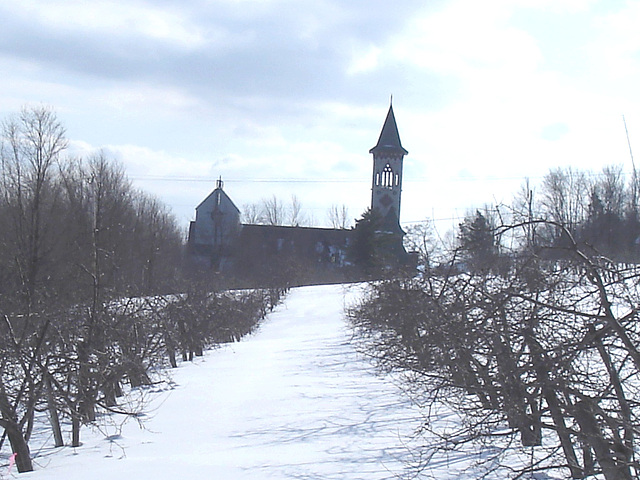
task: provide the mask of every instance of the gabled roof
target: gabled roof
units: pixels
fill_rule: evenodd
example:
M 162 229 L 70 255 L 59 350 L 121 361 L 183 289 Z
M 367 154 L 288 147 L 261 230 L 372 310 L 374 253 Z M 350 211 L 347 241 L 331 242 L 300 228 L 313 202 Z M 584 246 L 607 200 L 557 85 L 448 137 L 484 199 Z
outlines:
M 211 192 L 196 208 L 196 212 L 201 207 L 213 196 L 218 192 L 220 193 L 221 197 L 226 199 L 230 204 L 235 211 L 239 214 L 241 213 L 237 206 L 234 203 L 222 188 L 223 187 L 219 186 Z
M 375 147 L 371 148 L 369 152 L 373 154 L 382 152 L 395 153 L 406 155 L 408 151 L 402 147 L 394 114 L 393 111 L 392 105 L 390 105 L 388 113 L 379 138 L 378 142 Z

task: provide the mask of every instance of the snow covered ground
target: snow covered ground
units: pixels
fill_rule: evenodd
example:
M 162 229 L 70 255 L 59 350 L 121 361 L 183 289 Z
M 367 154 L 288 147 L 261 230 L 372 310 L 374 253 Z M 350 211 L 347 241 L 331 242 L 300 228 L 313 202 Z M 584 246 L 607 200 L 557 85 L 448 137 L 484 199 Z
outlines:
M 76 449 L 66 447 L 54 449 L 31 442 L 37 471 L 19 477 L 32 480 L 169 479 L 328 479 L 371 480 L 404 477 L 413 452 L 411 437 L 421 421 L 421 413 L 388 377 L 378 375 L 372 365 L 356 351 L 350 340 L 350 330 L 344 319 L 344 306 L 356 294 L 347 287 L 336 285 L 293 289 L 282 305 L 267 318 L 257 333 L 242 341 L 211 351 L 193 364 L 183 364 L 173 372 L 175 388 L 157 394 L 142 428 L 134 421 L 129 421 L 121 431 L 98 432 L 85 428 L 82 433 L 83 447 Z M 0 478 L 8 475 L 5 466 Z

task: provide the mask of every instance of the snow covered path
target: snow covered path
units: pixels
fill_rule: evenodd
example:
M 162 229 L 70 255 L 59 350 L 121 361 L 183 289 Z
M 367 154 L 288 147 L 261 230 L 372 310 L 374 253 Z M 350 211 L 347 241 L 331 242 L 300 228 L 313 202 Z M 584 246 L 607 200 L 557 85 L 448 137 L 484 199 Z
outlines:
M 204 361 L 181 365 L 174 373 L 176 388 L 161 395 L 142 430 L 134 421 L 127 424 L 118 438 L 107 440 L 101 433 L 83 429 L 84 446 L 76 450 L 66 447 L 55 452 L 44 448 L 36 459 L 37 471 L 19 477 L 33 479 L 180 479 L 350 479 L 380 479 L 401 477 L 405 467 L 402 461 L 408 455 L 407 438 L 419 424 L 419 413 L 389 380 L 376 375 L 374 368 L 354 350 L 344 318 L 344 303 L 349 301 L 350 293 L 340 285 L 295 288 L 279 308 L 269 316 L 257 333 L 241 342 L 208 352 Z

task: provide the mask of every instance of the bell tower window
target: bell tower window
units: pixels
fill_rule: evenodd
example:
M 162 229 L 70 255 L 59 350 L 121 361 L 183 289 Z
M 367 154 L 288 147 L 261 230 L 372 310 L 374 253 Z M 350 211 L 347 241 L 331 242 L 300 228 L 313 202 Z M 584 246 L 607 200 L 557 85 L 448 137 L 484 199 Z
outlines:
M 388 188 L 390 189 L 394 187 L 394 183 L 397 183 L 397 175 L 395 175 L 389 163 L 387 163 L 384 168 L 382 172 L 381 179 L 381 186 L 384 188 Z

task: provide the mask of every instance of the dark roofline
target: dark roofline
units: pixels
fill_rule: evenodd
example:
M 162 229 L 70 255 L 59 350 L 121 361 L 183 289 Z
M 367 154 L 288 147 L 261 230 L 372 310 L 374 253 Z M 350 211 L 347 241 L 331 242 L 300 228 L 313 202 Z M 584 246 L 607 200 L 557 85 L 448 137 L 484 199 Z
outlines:
M 279 230 L 277 229 L 285 230 L 306 231 L 329 232 L 348 232 L 353 229 L 341 229 L 325 227 L 317 227 L 297 226 L 279 225 L 257 224 L 241 224 L 242 228 L 257 229 L 270 229 Z

